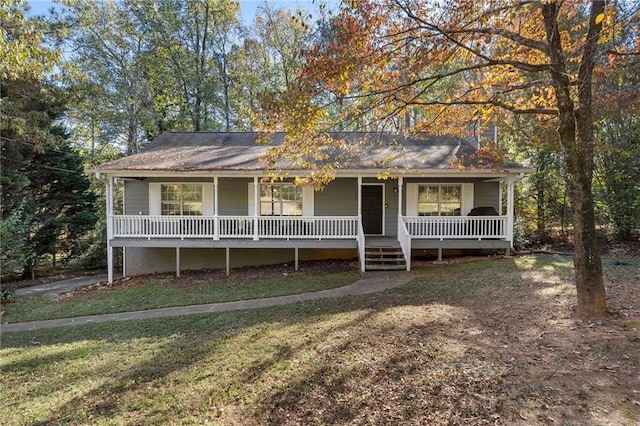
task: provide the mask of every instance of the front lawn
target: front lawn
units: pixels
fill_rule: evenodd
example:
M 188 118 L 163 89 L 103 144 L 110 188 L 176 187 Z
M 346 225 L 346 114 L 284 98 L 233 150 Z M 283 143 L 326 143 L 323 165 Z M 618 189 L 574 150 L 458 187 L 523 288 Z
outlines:
M 182 277 L 178 278 L 171 274 L 164 274 L 135 277 L 118 282 L 112 287 L 105 286 L 62 296 L 55 300 L 46 296 L 15 296 L 15 303 L 7 304 L 2 319 L 2 323 L 10 323 L 132 311 L 178 306 L 224 302 L 278 296 L 310 292 L 339 287 L 354 283 L 361 275 L 355 270 L 332 273 L 312 271 L 306 272 L 280 272 L 281 267 L 275 267 L 271 272 L 265 268 L 255 268 L 242 271 L 234 271 L 228 278 L 219 271 L 184 273 Z
M 570 258 L 539 256 L 416 268 L 414 282 L 380 294 L 315 301 L 261 309 L 138 321 L 97 324 L 4 334 L 0 354 L 0 424 L 108 424 L 209 424 L 232 425 L 365 424 L 632 425 L 639 424 L 640 321 L 639 258 L 605 260 L 605 272 L 611 317 L 599 322 L 582 322 L 571 318 L 575 301 Z

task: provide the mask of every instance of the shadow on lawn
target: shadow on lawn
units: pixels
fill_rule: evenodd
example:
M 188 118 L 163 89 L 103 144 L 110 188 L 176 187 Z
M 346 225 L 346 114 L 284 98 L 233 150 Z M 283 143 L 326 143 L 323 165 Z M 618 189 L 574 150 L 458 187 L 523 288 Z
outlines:
M 9 338 L 4 347 L 26 347 L 34 340 L 43 345 L 80 342 L 88 339 L 113 349 L 119 345 L 145 344 L 144 339 L 158 344 L 149 357 L 132 363 L 130 368 L 100 366 L 86 374 L 107 375 L 104 383 L 66 402 L 56 413 L 38 425 L 77 420 L 78 411 L 97 418 L 109 418 L 115 411 L 130 410 L 133 417 L 148 421 L 179 420 L 183 410 L 195 416 L 213 417 L 224 424 L 355 423 L 425 422 L 434 424 L 482 421 L 529 424 L 549 422 L 544 416 L 558 416 L 568 421 L 590 419 L 587 408 L 598 400 L 620 398 L 614 381 L 621 379 L 602 372 L 600 362 L 580 345 L 595 345 L 596 335 L 584 340 L 592 330 L 571 321 L 571 264 L 551 258 L 532 258 L 525 271 L 509 259 L 420 269 L 412 283 L 385 293 L 318 301 L 261 309 L 100 325 L 91 325 L 21 333 L 22 339 Z M 159 390 L 175 372 L 197 370 L 198 391 L 190 390 L 189 402 L 148 413 L 146 407 L 123 407 L 121 401 L 134 395 L 150 401 L 160 395 Z M 71 351 L 3 366 L 4 372 L 17 375 L 43 363 L 54 364 L 66 356 L 81 357 L 81 351 Z M 619 362 L 616 373 L 627 374 L 639 360 L 633 357 Z M 601 384 L 585 390 L 580 380 L 590 375 Z M 66 378 L 52 385 L 51 390 L 75 385 Z M 625 351 L 624 334 L 610 343 Z M 213 413 L 211 406 L 228 408 Z

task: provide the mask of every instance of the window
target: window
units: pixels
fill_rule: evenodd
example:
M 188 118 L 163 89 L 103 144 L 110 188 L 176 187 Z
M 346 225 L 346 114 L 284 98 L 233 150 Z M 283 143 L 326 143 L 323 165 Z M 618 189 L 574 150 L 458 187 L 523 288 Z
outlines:
M 290 183 L 274 183 L 270 184 L 260 184 L 260 215 L 265 216 L 301 216 L 303 213 L 303 191 L 302 187 L 294 185 Z
M 161 206 L 161 215 L 174 215 L 197 216 L 203 215 L 203 186 L 200 184 L 160 184 Z
M 461 185 L 419 185 L 418 190 L 418 216 L 460 216 L 462 205 L 462 189 Z

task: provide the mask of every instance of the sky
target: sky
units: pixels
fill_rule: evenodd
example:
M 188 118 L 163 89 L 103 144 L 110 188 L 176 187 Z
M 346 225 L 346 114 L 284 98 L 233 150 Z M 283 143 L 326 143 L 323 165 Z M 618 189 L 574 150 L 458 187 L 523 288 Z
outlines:
M 267 3 L 278 8 L 289 8 L 294 9 L 297 7 L 311 11 L 316 10 L 318 4 L 314 4 L 312 0 L 267 0 Z M 245 24 L 251 22 L 256 13 L 257 8 L 265 3 L 265 0 L 240 0 L 242 18 Z M 52 7 L 61 7 L 52 0 L 27 0 L 30 7 L 29 14 L 36 15 L 47 14 L 49 9 Z M 339 2 L 339 0 L 327 0 L 326 3 L 330 6 L 335 7 Z

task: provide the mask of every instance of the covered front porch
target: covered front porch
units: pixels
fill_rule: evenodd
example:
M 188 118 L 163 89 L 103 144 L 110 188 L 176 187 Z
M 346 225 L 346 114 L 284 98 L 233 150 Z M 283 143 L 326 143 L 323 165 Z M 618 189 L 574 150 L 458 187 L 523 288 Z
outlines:
M 184 248 L 226 248 L 226 267 L 229 272 L 229 249 L 247 248 L 262 249 L 293 249 L 298 264 L 298 250 L 302 248 L 335 249 L 353 248 L 357 250 L 361 270 L 366 271 L 366 241 L 381 237 L 395 241 L 401 250 L 406 269 L 410 271 L 412 249 L 425 248 L 446 248 L 503 248 L 507 250 L 511 247 L 513 238 L 513 177 L 506 177 L 499 182 L 506 185 L 506 204 L 499 195 L 500 214 L 488 216 L 429 216 L 408 214 L 407 180 L 403 177 L 381 181 L 373 177 L 355 177 L 344 180 L 341 187 L 353 184 L 353 195 L 357 196 L 352 215 L 330 215 L 322 200 L 333 198 L 331 193 L 316 197 L 316 210 L 308 210 L 298 216 L 261 215 L 259 190 L 262 177 L 254 176 L 250 180 L 248 205 L 252 214 L 240 215 L 221 214 L 219 194 L 224 192 L 222 187 L 224 180 L 216 176 L 198 179 L 212 183 L 211 200 L 212 208 L 200 215 L 178 215 L 148 214 L 142 211 L 137 214 L 114 214 L 114 191 L 115 175 L 107 178 L 107 224 L 109 280 L 113 278 L 113 247 L 175 247 L 176 273 L 180 271 L 180 250 Z M 372 197 L 370 189 L 379 187 L 381 195 Z

